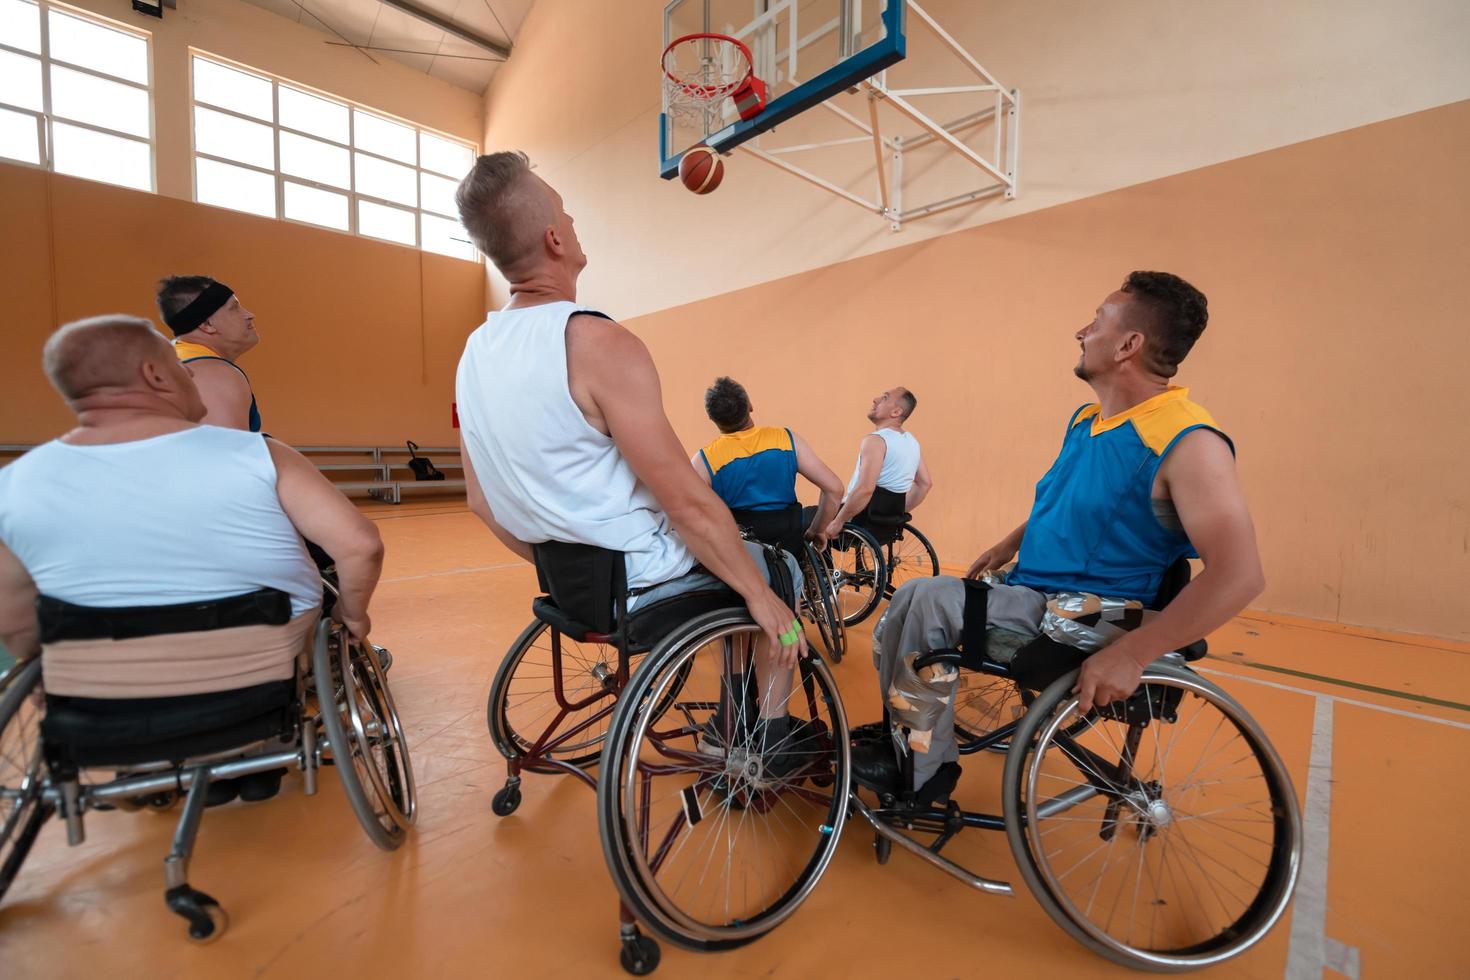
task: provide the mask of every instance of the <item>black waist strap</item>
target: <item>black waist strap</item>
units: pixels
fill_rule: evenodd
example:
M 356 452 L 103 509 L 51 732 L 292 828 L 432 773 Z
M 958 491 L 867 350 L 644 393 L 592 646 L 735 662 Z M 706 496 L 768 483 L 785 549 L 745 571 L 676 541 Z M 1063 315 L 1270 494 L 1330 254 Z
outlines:
M 83 606 L 42 595 L 36 599 L 41 643 L 52 643 L 70 640 L 115 639 L 204 631 L 253 625 L 283 625 L 291 620 L 291 601 L 286 592 L 272 588 L 265 588 L 250 593 L 222 599 L 158 606 L 104 608 Z

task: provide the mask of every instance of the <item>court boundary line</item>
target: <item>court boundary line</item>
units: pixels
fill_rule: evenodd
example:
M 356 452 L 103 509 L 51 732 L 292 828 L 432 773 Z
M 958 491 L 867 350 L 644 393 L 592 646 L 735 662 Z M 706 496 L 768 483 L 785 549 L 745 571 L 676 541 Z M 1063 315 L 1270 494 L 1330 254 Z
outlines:
M 1391 707 L 1306 689 L 1231 672 L 1204 668 L 1194 668 L 1201 673 L 1285 691 L 1315 698 L 1326 698 L 1341 703 L 1463 730 L 1470 731 L 1470 723 L 1466 723 Z
M 1207 654 L 1208 659 L 1221 663 L 1232 663 L 1263 670 L 1401 699 L 1470 713 L 1470 705 L 1445 699 L 1396 690 L 1363 683 L 1260 662 L 1238 657 L 1224 657 L 1214 654 Z

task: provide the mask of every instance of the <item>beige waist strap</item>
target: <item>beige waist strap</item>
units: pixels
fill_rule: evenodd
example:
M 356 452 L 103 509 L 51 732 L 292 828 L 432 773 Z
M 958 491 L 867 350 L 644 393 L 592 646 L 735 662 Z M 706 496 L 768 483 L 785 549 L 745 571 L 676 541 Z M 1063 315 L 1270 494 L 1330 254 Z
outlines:
M 43 686 L 50 694 L 107 699 L 169 697 L 237 689 L 294 677 L 296 656 L 309 648 L 321 610 L 312 608 L 280 626 L 260 625 L 117 640 L 103 639 L 46 644 L 42 654 Z

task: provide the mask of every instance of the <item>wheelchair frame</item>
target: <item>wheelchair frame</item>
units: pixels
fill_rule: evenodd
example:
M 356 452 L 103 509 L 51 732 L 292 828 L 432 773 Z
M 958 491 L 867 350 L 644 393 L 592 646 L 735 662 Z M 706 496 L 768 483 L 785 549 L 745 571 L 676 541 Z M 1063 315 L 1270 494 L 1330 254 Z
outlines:
M 867 525 L 848 521 L 844 526 L 843 534 L 852 540 L 844 547 L 835 547 L 831 541 L 822 556 L 833 578 L 833 591 L 840 598 L 844 587 L 866 597 L 862 605 L 853 612 L 842 617 L 846 627 L 856 626 L 868 618 L 882 601 L 892 598 L 897 587 L 890 581 L 894 546 L 907 535 L 913 537 L 923 549 L 929 560 L 931 577 L 940 574 L 937 554 L 930 541 L 908 520 L 888 522 L 870 519 Z M 837 568 L 833 550 L 854 555 L 854 564 L 859 566 L 850 572 Z M 861 568 L 863 552 L 871 553 L 873 569 Z
M 35 739 L 21 786 L 0 788 L 0 801 L 12 800 L 12 808 L 0 824 L 0 899 L 4 896 L 46 820 L 58 813 L 65 822 L 69 847 L 85 842 L 84 813 L 89 809 L 170 809 L 181 794 L 185 804 L 165 863 L 166 905 L 189 922 L 188 937 L 196 943 L 211 943 L 227 930 L 228 916 L 215 898 L 189 885 L 188 870 L 211 782 L 284 768 L 302 771 L 306 796 L 316 794 L 318 772 L 327 756 L 338 771 L 354 814 L 374 844 L 385 850 L 397 849 L 416 816 L 416 790 L 406 741 L 376 649 L 349 642 L 345 629 L 324 619 L 317 624 L 311 652 L 297 655 L 296 698 L 290 708 L 295 739 L 289 748 L 277 748 L 280 737 L 260 739 L 201 756 L 121 766 L 81 764 L 58 780 L 46 759 L 37 713 Z M 38 657 L 15 665 L 0 681 L 0 734 L 39 687 L 43 661 Z M 83 771 L 126 768 L 130 774 L 95 786 L 81 783 Z M 323 690 L 330 692 L 330 708 L 320 703 Z

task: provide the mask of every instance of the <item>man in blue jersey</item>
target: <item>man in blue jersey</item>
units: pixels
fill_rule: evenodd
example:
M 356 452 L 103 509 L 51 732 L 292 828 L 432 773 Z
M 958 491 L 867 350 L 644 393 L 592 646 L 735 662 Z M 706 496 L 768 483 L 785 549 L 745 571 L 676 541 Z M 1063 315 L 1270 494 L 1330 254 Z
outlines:
M 756 538 L 794 553 L 806 536 L 824 545 L 824 528 L 837 509 L 843 490 L 840 480 L 801 437 L 787 428 L 754 425 L 751 402 L 744 387 L 729 377 L 719 377 L 705 394 L 706 414 L 722 434 L 690 459 L 696 472 L 730 508 L 737 522 Z M 804 522 L 796 493 L 796 479 L 800 475 L 819 488 L 820 495 L 813 519 Z
M 998 570 L 1020 552 L 1016 567 L 986 594 L 987 625 L 1035 638 L 1049 595 L 1066 591 L 1153 602 L 1168 568 L 1180 557 L 1202 558 L 1205 567 L 1166 608 L 1085 661 L 1075 689 L 1082 712 L 1128 697 L 1138 686 L 1142 670 L 1160 656 L 1202 638 L 1228 621 L 1265 588 L 1252 522 L 1235 470 L 1233 445 L 1205 410 L 1169 381 L 1206 326 L 1206 296 L 1179 277 L 1162 272 L 1134 272 L 1098 308 L 1092 321 L 1074 335 L 1082 350 L 1074 372 L 1091 386 L 1098 399 L 1072 413 L 1059 457 L 1038 485 L 1029 519 L 976 559 L 966 577 Z M 884 693 L 905 653 L 956 646 L 963 627 L 965 586 L 957 577 L 914 580 L 899 590 L 875 633 L 875 656 Z M 959 777 L 951 707 L 935 727 L 929 749 L 914 755 L 914 791 L 942 797 Z M 892 785 L 896 763 L 885 745 L 853 754 L 853 774 L 871 785 Z M 940 787 L 937 794 L 926 791 L 931 776 Z

